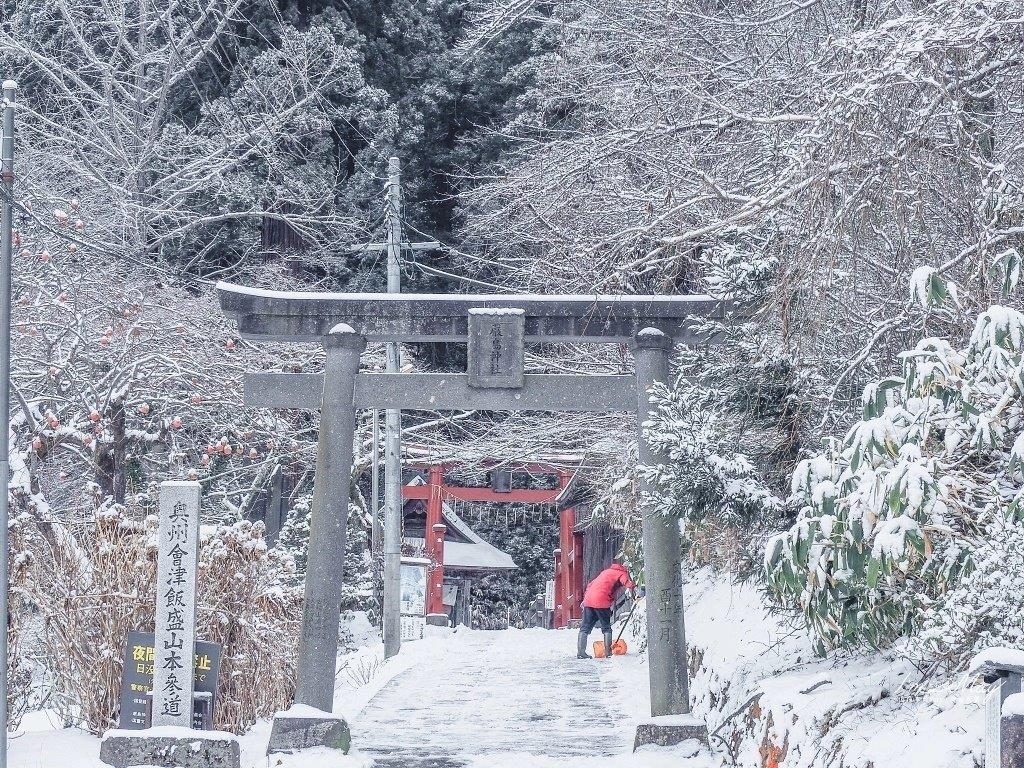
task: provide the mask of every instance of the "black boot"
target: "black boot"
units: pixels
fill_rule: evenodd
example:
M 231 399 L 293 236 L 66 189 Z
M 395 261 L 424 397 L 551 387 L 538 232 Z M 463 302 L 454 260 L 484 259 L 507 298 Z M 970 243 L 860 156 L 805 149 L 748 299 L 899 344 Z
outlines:
M 610 659 L 612 655 L 612 632 L 604 632 L 603 635 L 604 639 L 605 657 Z
M 578 636 L 577 649 L 577 659 L 590 659 L 592 658 L 586 651 L 588 636 L 581 631 L 580 631 Z

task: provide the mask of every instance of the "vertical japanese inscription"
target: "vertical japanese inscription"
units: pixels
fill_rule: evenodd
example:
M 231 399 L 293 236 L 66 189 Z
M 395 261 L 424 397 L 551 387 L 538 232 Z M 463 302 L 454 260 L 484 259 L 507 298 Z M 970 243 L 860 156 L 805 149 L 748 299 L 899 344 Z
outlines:
M 160 487 L 156 605 L 155 652 L 153 699 L 153 725 L 192 726 L 193 676 L 192 664 L 195 644 L 195 611 L 200 489 L 198 481 L 163 482 Z
M 524 379 L 524 340 L 525 312 L 520 309 L 500 309 L 474 308 L 469 310 L 468 329 L 468 382 L 471 387 L 484 388 L 522 388 Z

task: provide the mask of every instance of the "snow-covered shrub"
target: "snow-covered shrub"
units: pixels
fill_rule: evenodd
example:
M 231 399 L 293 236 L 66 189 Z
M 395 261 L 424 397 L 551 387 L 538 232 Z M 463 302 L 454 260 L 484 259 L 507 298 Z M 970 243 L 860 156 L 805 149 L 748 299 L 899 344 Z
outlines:
M 266 546 L 263 523 L 242 522 L 217 527 L 208 536 L 204 536 L 200 550 L 198 632 L 202 638 L 223 645 L 222 665 L 218 688 L 218 703 L 214 716 L 216 727 L 234 732 L 244 731 L 259 717 L 287 708 L 294 694 L 295 667 L 302 610 L 302 589 L 290 583 L 294 565 L 290 557 Z
M 978 652 L 990 646 L 1024 647 L 1024 591 L 1020 587 L 1024 580 L 1024 509 L 1022 494 L 1018 494 L 1016 509 L 1008 518 L 999 516 L 987 526 L 984 534 L 971 549 L 969 568 L 957 585 L 931 602 L 924 602 L 921 635 L 907 644 L 906 653 L 923 665 L 945 664 L 954 669 L 962 667 Z
M 971 590 L 984 590 L 985 567 L 979 573 L 975 585 L 962 579 L 978 563 L 991 563 L 990 547 L 997 547 L 1003 519 L 1014 520 L 1021 514 L 1024 398 L 1024 315 L 1009 307 L 993 306 L 979 316 L 966 346 L 958 349 L 944 339 L 928 338 L 901 355 L 904 375 L 867 386 L 863 394 L 864 414 L 842 441 L 829 440 L 823 452 L 800 463 L 793 477 L 793 494 L 804 505 L 793 528 L 769 541 L 764 558 L 770 585 L 777 596 L 802 610 L 822 652 L 842 644 L 864 642 L 879 646 L 930 621 L 939 635 L 941 621 L 927 618 L 942 605 L 942 595 L 960 584 L 967 593 L 948 598 L 961 606 L 971 602 Z M 971 645 L 973 633 L 994 629 L 981 621 L 936 645 L 942 654 Z
M 151 549 L 148 524 L 127 518 L 119 505 L 106 504 L 96 511 L 91 525 L 75 531 L 53 519 L 38 521 L 32 542 L 36 564 L 24 587 L 42 621 L 42 653 L 52 694 L 51 703 L 66 723 L 80 723 L 96 734 L 114 726 L 118 715 L 122 663 L 128 631 L 153 628 L 155 596 L 155 549 Z
M 701 562 L 719 562 L 740 568 L 746 537 L 735 534 L 762 528 L 765 521 L 778 513 L 782 503 L 768 488 L 748 458 L 737 447 L 734 433 L 723 422 L 730 417 L 722 406 L 722 392 L 688 380 L 683 374 L 672 390 L 657 386 L 651 393 L 651 417 L 645 424 L 646 438 L 667 457 L 666 463 L 654 466 L 641 466 L 636 469 L 654 483 L 654 503 L 663 514 L 682 520 L 691 554 Z M 627 526 L 627 550 L 641 554 L 640 525 Z
M 124 648 L 129 630 L 153 630 L 155 602 L 156 518 L 151 516 L 142 521 L 129 519 L 123 507 L 107 502 L 98 507 L 90 524 L 71 528 L 53 520 L 37 522 L 32 535 L 33 570 L 25 580 L 24 592 L 42 619 L 43 655 L 53 693 L 52 704 L 67 722 L 80 723 L 96 734 L 116 725 Z M 295 652 L 301 613 L 301 592 L 284 581 L 293 566 L 289 557 L 265 547 L 262 524 L 243 522 L 204 531 L 199 555 L 197 636 L 223 645 L 215 726 L 240 733 L 257 719 L 287 705 L 293 693 Z
M 652 419 L 646 425 L 647 440 L 667 457 L 667 464 L 640 469 L 658 484 L 657 504 L 666 514 L 695 522 L 714 517 L 726 523 L 740 523 L 777 508 L 780 502 L 764 487 L 748 459 L 733 446 L 723 445 L 724 432 L 714 405 L 714 393 L 681 379 L 673 390 L 658 386 L 651 394 Z

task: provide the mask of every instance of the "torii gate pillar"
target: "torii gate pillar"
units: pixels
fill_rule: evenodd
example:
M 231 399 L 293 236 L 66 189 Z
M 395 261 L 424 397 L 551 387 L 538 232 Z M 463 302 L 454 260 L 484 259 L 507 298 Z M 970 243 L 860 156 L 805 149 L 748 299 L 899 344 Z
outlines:
M 296 701 L 328 713 L 332 710 L 342 588 L 345 545 L 352 469 L 355 416 L 353 393 L 355 379 L 366 342 L 347 325 L 339 324 L 322 340 L 326 349 L 326 358 L 307 559 L 303 618 L 299 643 Z
M 668 457 L 647 439 L 645 424 L 650 418 L 650 390 L 657 385 L 670 385 L 670 356 L 673 340 L 655 328 L 644 328 L 635 337 L 634 350 L 638 399 L 637 416 L 638 453 L 637 484 L 641 516 L 647 615 L 649 680 L 652 718 L 638 725 L 633 749 L 649 744 L 676 744 L 689 739 L 696 739 L 708 744 L 707 725 L 689 715 L 688 662 L 685 634 L 681 562 L 682 544 L 679 519 L 663 514 L 650 473 L 656 466 L 668 464 Z
M 660 331 L 645 329 L 638 334 L 635 344 L 636 373 L 638 396 L 637 425 L 639 466 L 637 471 L 638 495 L 641 512 L 647 612 L 648 650 L 650 672 L 651 716 L 690 713 L 681 573 L 681 536 L 678 519 L 664 514 L 654 495 L 656 489 L 649 478 L 648 469 L 667 462 L 667 458 L 645 438 L 644 423 L 650 419 L 650 387 L 657 385 L 669 385 L 669 358 L 672 341 Z

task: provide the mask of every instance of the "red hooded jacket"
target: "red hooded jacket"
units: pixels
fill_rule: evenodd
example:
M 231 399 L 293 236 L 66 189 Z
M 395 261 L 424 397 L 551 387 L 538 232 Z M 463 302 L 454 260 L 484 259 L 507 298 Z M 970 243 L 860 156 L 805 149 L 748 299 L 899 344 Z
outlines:
M 590 582 L 585 590 L 583 605 L 587 607 L 604 609 L 611 608 L 614 603 L 615 593 L 622 586 L 631 589 L 636 588 L 627 570 L 622 564 L 613 563 Z

